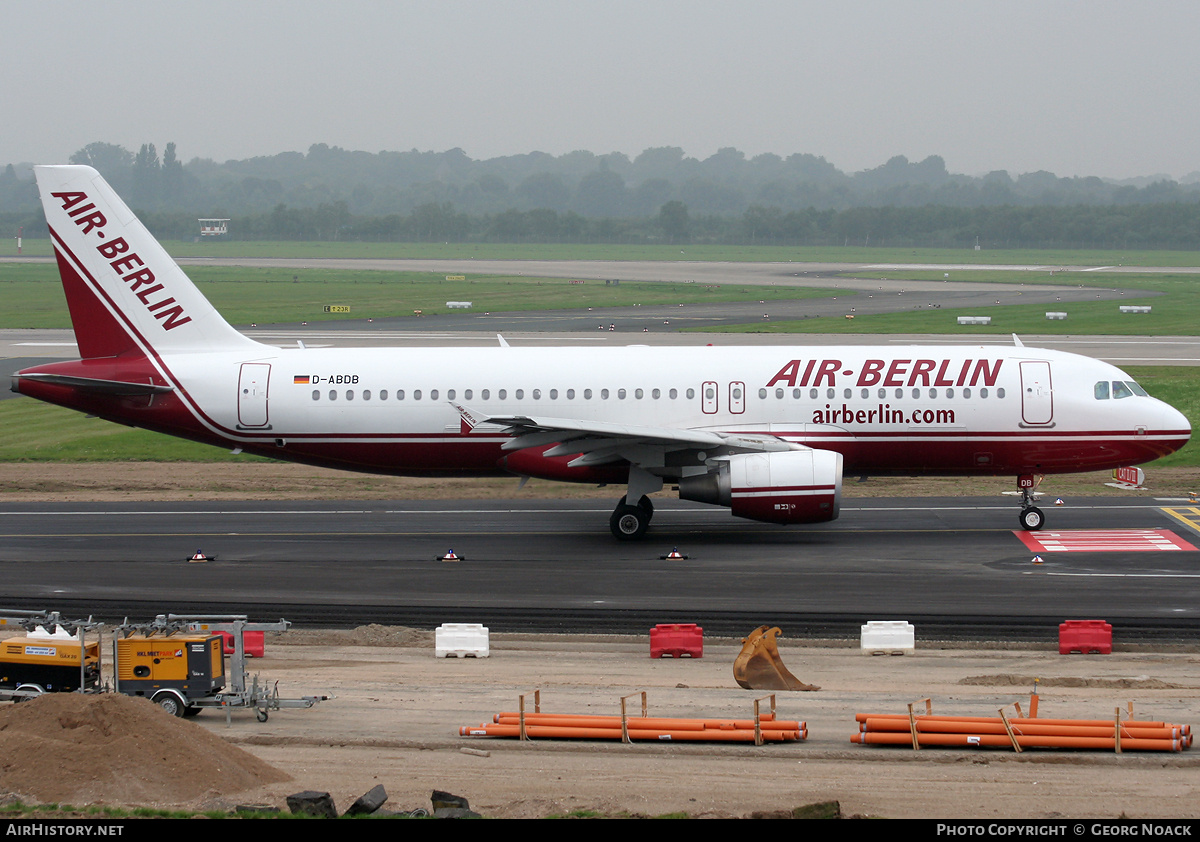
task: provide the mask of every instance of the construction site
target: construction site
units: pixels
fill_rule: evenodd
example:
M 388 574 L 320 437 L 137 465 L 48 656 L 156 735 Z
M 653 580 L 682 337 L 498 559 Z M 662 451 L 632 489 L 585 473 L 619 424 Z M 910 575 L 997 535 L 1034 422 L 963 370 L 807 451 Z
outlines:
M 283 809 L 288 796 L 302 790 L 327 792 L 340 811 L 378 786 L 387 792 L 383 812 L 429 811 L 433 791 L 457 793 L 479 816 L 524 818 L 571 814 L 720 817 L 785 816 L 802 807 L 835 803 L 837 815 L 894 818 L 1196 817 L 1196 754 L 1186 748 L 1200 687 L 1195 680 L 1196 652 L 1187 647 L 1115 648 L 1110 654 L 1062 654 L 1047 646 L 966 647 L 918 640 L 913 648 L 864 648 L 859 641 L 793 640 L 766 626 L 741 639 L 703 639 L 701 652 L 653 652 L 654 636 L 489 635 L 486 652 L 441 652 L 435 631 L 370 626 L 351 630 L 267 630 L 241 690 L 229 685 L 231 704 L 221 705 L 207 689 L 185 696 L 187 717 L 145 692 L 58 693 L 0 708 L 0 747 L 10 759 L 0 776 L 0 788 L 26 803 L 103 804 L 201 810 Z M 124 629 L 100 643 L 102 687 L 124 640 L 158 640 L 135 651 L 154 653 L 190 637 L 212 638 L 192 620 L 156 618 L 140 630 Z M 1102 732 L 1089 744 L 1038 745 L 1035 729 L 1061 722 Z M 946 719 L 969 724 L 964 743 L 937 746 Z M 542 730 L 564 715 L 592 733 L 564 736 Z M 1177 731 L 1175 747 L 1144 745 L 1148 727 Z M 876 745 L 863 738 L 887 722 L 896 744 Z M 488 724 L 508 727 L 495 737 L 472 732 Z M 795 689 L 743 687 L 773 682 L 803 684 Z

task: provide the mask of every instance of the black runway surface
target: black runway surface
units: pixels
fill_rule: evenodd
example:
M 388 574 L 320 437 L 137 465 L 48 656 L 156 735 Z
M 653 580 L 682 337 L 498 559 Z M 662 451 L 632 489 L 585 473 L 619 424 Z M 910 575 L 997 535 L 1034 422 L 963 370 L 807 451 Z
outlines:
M 1104 618 L 1130 639 L 1200 639 L 1200 554 L 1194 551 L 1042 553 L 1042 565 L 1016 535 L 1016 503 L 1000 496 L 986 499 L 850 499 L 836 523 L 782 528 L 734 519 L 723 509 L 662 499 L 647 537 L 640 543 L 617 542 L 608 531 L 609 506 L 602 501 L 476 501 L 144 504 L 7 504 L 0 515 L 0 607 L 56 610 L 117 620 L 171 612 L 249 613 L 257 618 L 284 616 L 295 622 L 344 626 L 374 622 L 432 626 L 444 622 L 483 622 L 495 631 L 643 632 L 657 622 L 697 622 L 712 634 L 742 635 L 762 623 L 784 626 L 785 632 L 855 637 L 866 620 L 909 620 L 927 637 L 1054 639 L 1059 621 Z M 1049 529 L 1155 528 L 1172 530 L 1182 541 L 1200 544 L 1200 536 L 1161 509 L 1181 503 L 1096 498 L 1047 509 Z M 217 560 L 198 564 L 184 560 L 199 548 Z M 691 557 L 685 561 L 661 560 L 674 546 Z M 460 561 L 437 560 L 453 548 Z

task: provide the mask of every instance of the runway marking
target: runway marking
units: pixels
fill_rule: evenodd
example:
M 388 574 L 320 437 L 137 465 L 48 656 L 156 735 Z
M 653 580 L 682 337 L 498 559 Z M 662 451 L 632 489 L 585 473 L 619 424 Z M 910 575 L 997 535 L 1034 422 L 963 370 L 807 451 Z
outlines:
M 1183 507 L 1163 507 L 1163 512 L 1178 520 L 1185 525 L 1196 532 L 1200 532 L 1200 507 L 1194 506 L 1185 506 Z
M 1074 530 L 1029 532 L 1016 530 L 1012 533 L 1033 552 L 1134 552 L 1157 551 L 1194 551 L 1198 549 L 1166 529 L 1113 529 L 1109 530 Z

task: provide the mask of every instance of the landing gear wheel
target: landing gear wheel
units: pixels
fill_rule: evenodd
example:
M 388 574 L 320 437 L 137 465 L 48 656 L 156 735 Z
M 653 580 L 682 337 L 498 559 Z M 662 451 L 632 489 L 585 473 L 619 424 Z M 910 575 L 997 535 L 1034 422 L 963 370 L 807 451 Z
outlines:
M 256 709 L 256 717 L 259 722 L 268 722 L 269 714 L 267 710 L 260 708 Z
M 1022 509 L 1020 514 L 1019 521 L 1022 528 L 1027 531 L 1035 531 L 1039 530 L 1043 527 L 1045 520 L 1044 513 L 1038 508 L 1033 506 Z
M 637 507 L 643 509 L 651 517 L 653 516 L 654 508 L 652 500 L 647 496 L 642 496 L 641 500 L 638 502 Z M 623 496 L 619 502 L 617 507 L 628 506 L 628 496 Z
M 616 508 L 610 518 L 610 528 L 614 536 L 620 540 L 638 540 L 646 533 L 652 514 L 646 509 L 638 506 L 631 506 L 621 502 Z

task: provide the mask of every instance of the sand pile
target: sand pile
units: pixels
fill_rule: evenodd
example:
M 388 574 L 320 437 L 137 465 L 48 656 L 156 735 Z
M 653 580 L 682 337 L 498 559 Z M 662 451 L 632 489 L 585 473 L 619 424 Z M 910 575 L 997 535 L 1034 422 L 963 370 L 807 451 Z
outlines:
M 0 708 L 0 789 L 47 803 L 85 804 L 99 802 L 128 805 L 177 804 L 205 796 L 219 796 L 289 779 L 288 775 L 225 741 L 196 724 L 170 716 L 147 700 L 116 694 L 86 695 L 62 693 Z

